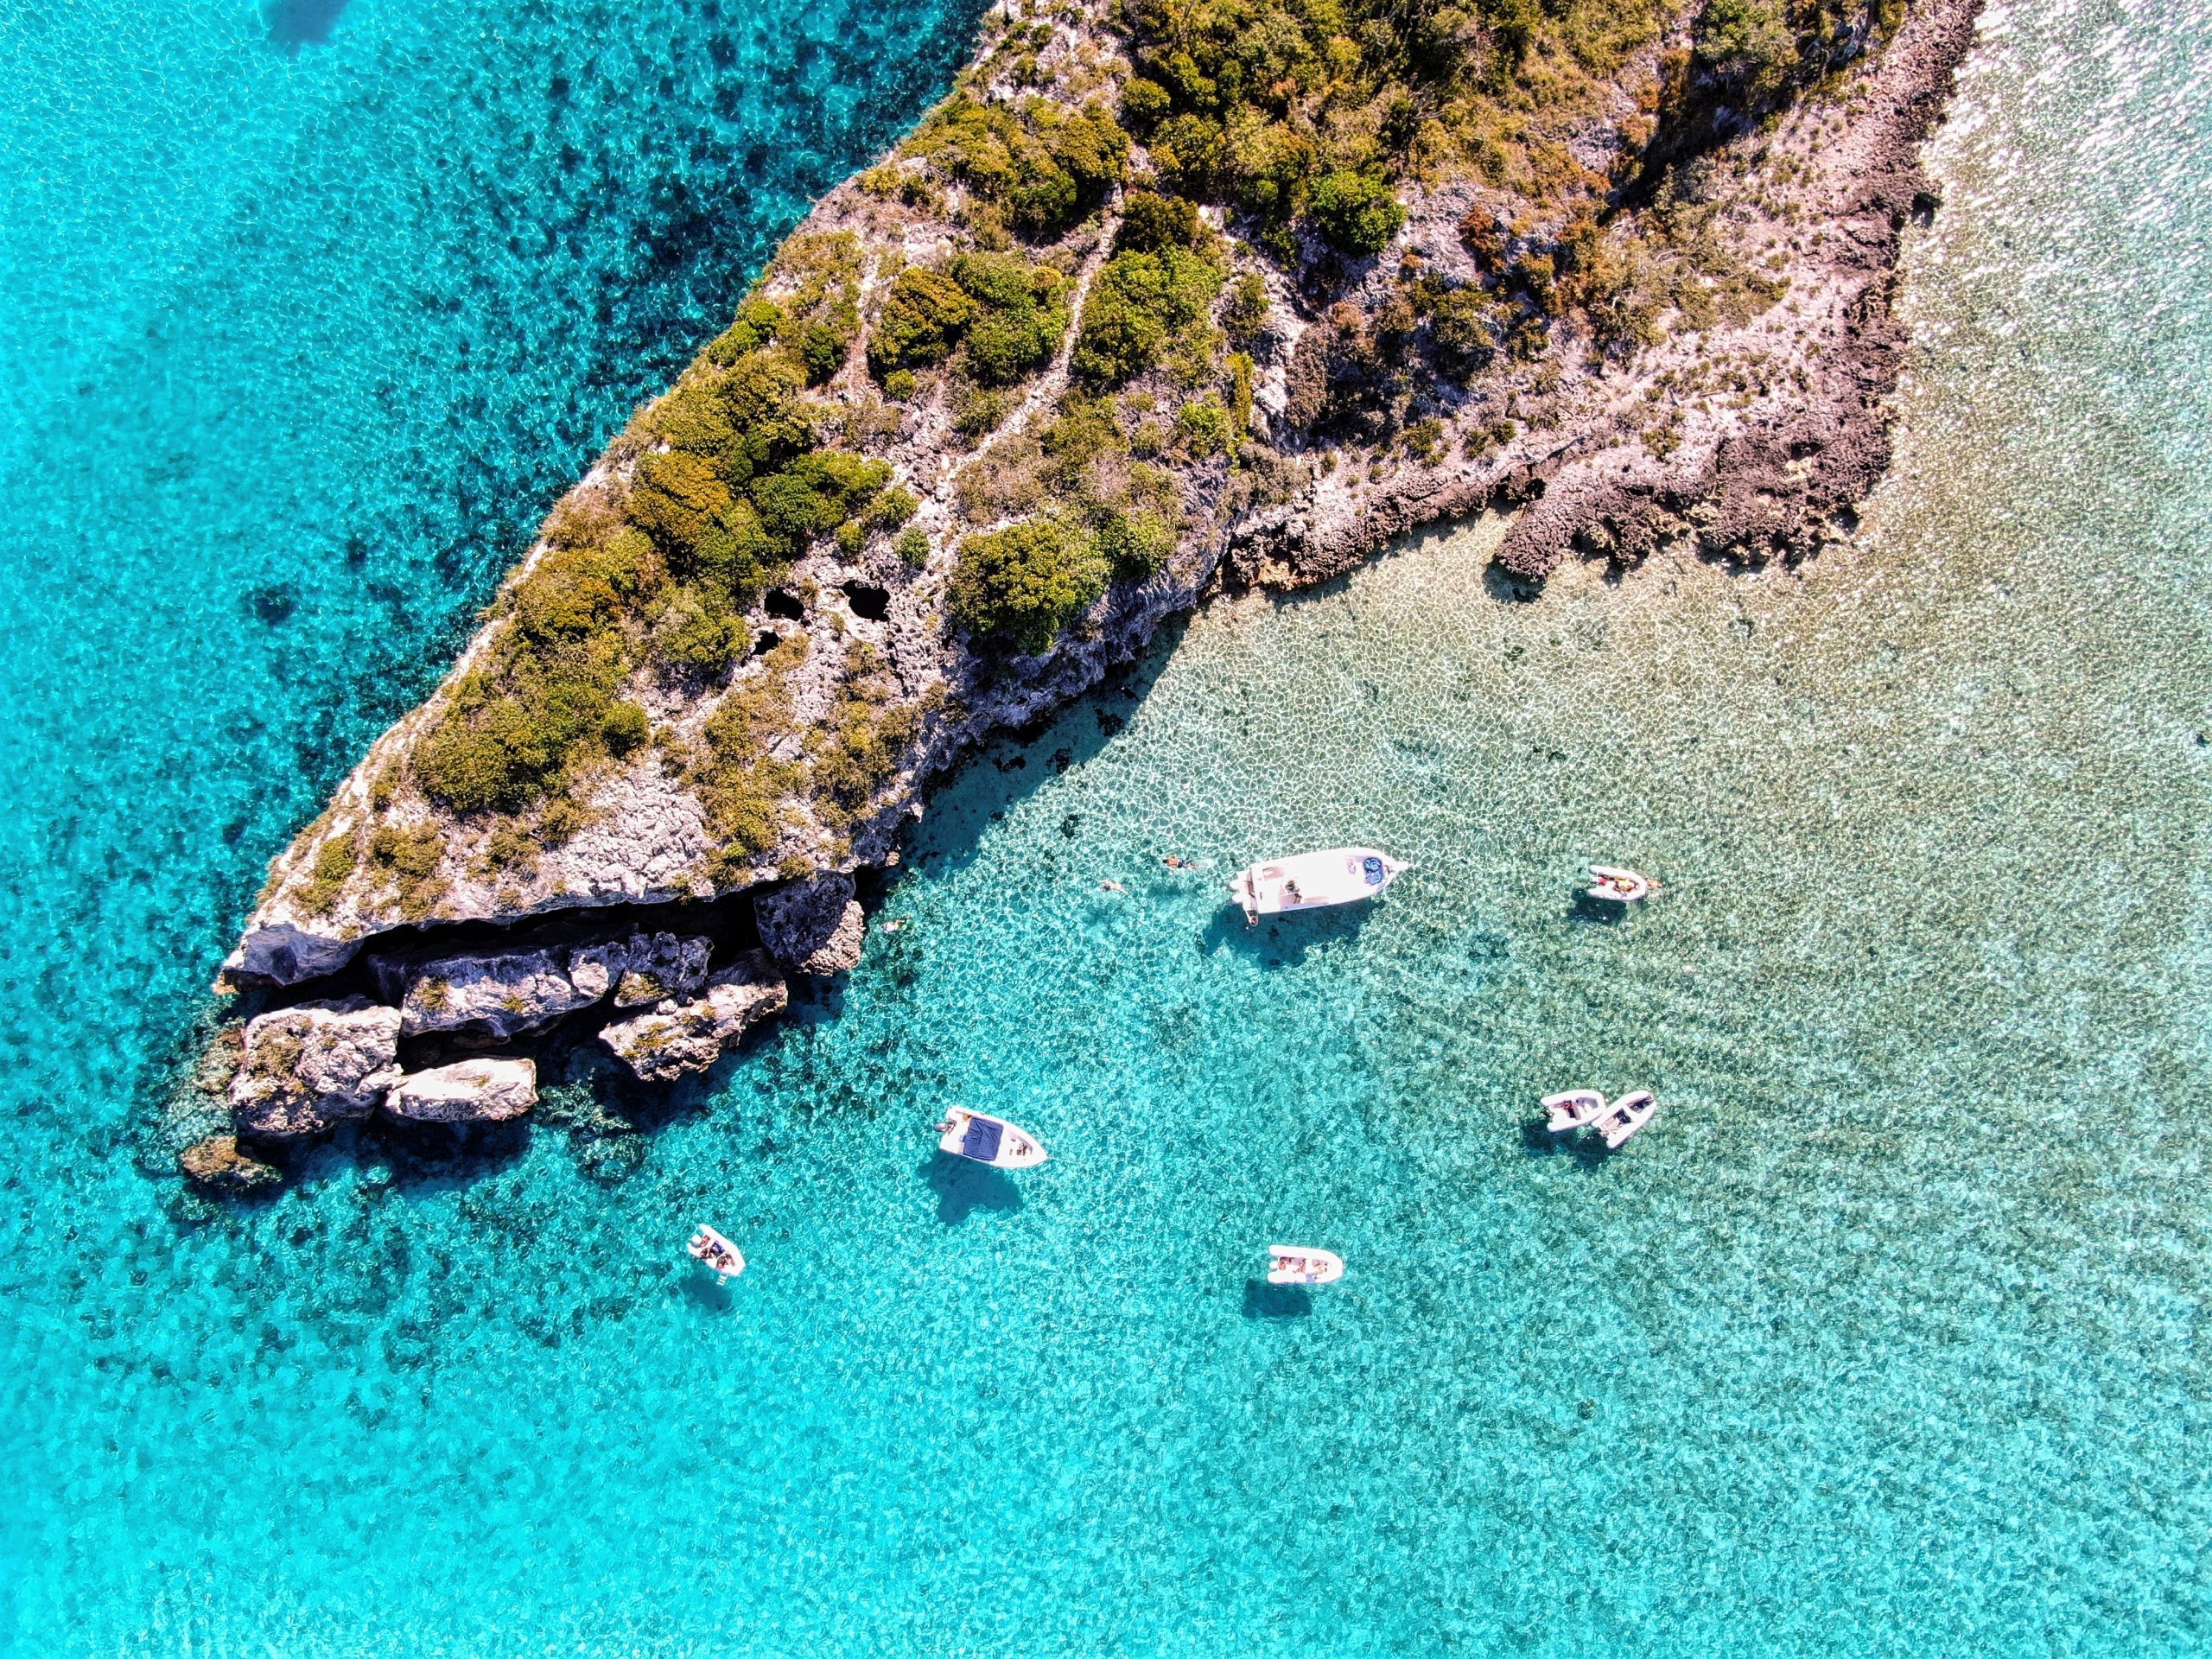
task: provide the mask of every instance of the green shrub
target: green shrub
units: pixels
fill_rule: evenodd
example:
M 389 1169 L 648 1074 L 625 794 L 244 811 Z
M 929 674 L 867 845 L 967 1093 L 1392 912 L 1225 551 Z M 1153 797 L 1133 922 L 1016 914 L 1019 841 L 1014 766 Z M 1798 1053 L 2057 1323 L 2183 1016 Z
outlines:
M 909 528 L 899 533 L 893 544 L 893 550 L 904 564 L 912 569 L 920 569 L 927 563 L 931 550 L 929 537 L 918 528 Z
M 1140 76 L 1130 79 L 1123 88 L 1121 108 L 1123 123 L 1132 131 L 1141 136 L 1150 132 L 1171 109 L 1173 100 L 1167 90 L 1157 82 Z
M 741 307 L 738 317 L 726 331 L 708 346 L 703 355 L 711 363 L 725 367 L 772 340 L 785 321 L 781 308 L 766 300 L 751 299 Z
M 1259 276 L 1249 273 L 1239 276 L 1230 287 L 1221 313 L 1221 322 L 1230 339 L 1239 345 L 1248 345 L 1257 340 L 1268 313 L 1268 300 L 1264 283 Z
M 1169 248 L 1155 253 L 1126 252 L 1115 254 L 1102 270 L 1085 305 L 1071 365 L 1077 378 L 1095 388 L 1118 385 L 1158 364 L 1175 336 L 1205 317 L 1224 277 L 1221 269 L 1188 251 Z
M 1406 213 L 1386 182 L 1377 178 L 1341 170 L 1325 175 L 1313 188 L 1307 210 L 1309 222 L 1322 239 L 1340 251 L 1357 257 L 1370 257 L 1382 252 L 1405 222 Z
M 318 851 L 307 881 L 299 891 L 297 901 L 302 911 L 308 916 L 323 916 L 330 911 L 359 864 L 354 836 L 350 833 L 326 842 Z
M 717 677 L 729 667 L 744 642 L 736 620 L 708 607 L 695 595 L 687 594 L 671 606 L 655 642 L 662 658 L 677 669 L 707 678 Z
M 1498 307 L 1481 289 L 1470 285 L 1447 290 L 1435 295 L 1430 308 L 1430 327 L 1433 338 L 1448 368 L 1461 372 L 1486 366 L 1494 357 L 1499 335 Z
M 886 532 L 895 531 L 906 524 L 919 509 L 920 502 L 913 493 L 903 486 L 895 486 L 883 491 L 868 508 L 864 519 L 869 529 Z
M 554 756 L 519 701 L 499 696 L 470 709 L 452 706 L 416 750 L 412 762 L 418 784 L 433 802 L 464 816 L 489 810 L 518 810 L 539 795 Z
M 1151 191 L 1132 191 L 1124 200 L 1122 219 L 1115 240 L 1116 251 L 1156 252 L 1166 247 L 1192 248 L 1200 240 L 1202 227 L 1196 204 L 1184 198 L 1164 196 Z
M 1094 105 L 1069 116 L 1048 100 L 1028 98 L 1018 105 L 983 104 L 961 93 L 935 110 L 906 146 L 906 153 L 924 157 L 964 183 L 976 198 L 1000 213 L 1016 232 L 1034 238 L 1055 238 L 1096 208 L 1119 178 L 1129 139 L 1108 111 Z
M 960 398 L 955 409 L 953 423 L 956 432 L 972 443 L 987 435 L 1001 423 L 1012 406 L 1011 396 L 1004 392 L 972 387 Z
M 891 285 L 874 323 L 867 351 L 871 369 L 880 377 L 896 370 L 940 364 L 951 353 L 960 333 L 976 315 L 976 305 L 948 273 L 915 265 L 901 271 Z
M 1054 520 L 1037 518 L 991 534 L 969 537 L 962 542 L 947 593 L 952 614 L 971 634 L 1002 641 L 1024 655 L 1039 655 L 1106 590 L 1109 564 L 1091 537 Z
M 1186 404 L 1178 414 L 1177 425 L 1193 457 L 1202 459 L 1221 454 L 1228 449 L 1232 434 L 1230 413 L 1216 398 L 1209 397 Z
M 1109 559 L 1118 574 L 1141 580 L 1157 573 L 1173 552 L 1175 542 L 1174 531 L 1158 513 L 1141 508 L 1131 512 L 1109 512 L 1097 531 L 1097 549 Z
M 443 855 L 443 837 L 435 823 L 424 823 L 404 828 L 388 824 L 378 827 L 371 838 L 371 857 L 378 872 L 394 885 L 402 916 L 411 922 L 425 919 L 446 889 L 438 874 Z
M 633 520 L 648 533 L 670 560 L 680 568 L 688 562 L 716 514 L 730 507 L 734 498 L 712 463 L 688 451 L 673 450 L 646 454 L 639 461 L 632 484 L 629 509 Z
M 617 757 L 626 756 L 644 745 L 650 738 L 650 722 L 646 711 L 636 702 L 624 701 L 612 704 L 601 720 L 601 736 L 609 752 Z
M 906 369 L 896 369 L 883 377 L 883 390 L 888 397 L 899 401 L 911 401 L 918 389 L 918 379 L 913 372 Z
M 978 307 L 978 315 L 966 331 L 965 366 L 970 377 L 986 386 L 1009 386 L 1050 363 L 1067 327 L 1069 314 L 1059 296 L 1064 279 L 1050 265 L 1033 265 L 1016 255 L 964 254 L 952 262 L 951 275 Z
M 1708 0 L 1693 25 L 1693 54 L 1700 65 L 1755 107 L 1766 102 L 1784 86 L 1799 60 L 1797 34 L 1791 25 L 1785 0 Z

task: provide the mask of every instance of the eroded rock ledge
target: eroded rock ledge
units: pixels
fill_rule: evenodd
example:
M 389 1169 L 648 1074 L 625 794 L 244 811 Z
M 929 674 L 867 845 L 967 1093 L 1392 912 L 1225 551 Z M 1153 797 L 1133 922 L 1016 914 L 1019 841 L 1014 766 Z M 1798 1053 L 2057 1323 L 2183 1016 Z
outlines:
M 787 1000 L 790 976 L 834 976 L 858 961 L 865 926 L 853 875 L 887 866 L 929 786 L 994 730 L 1035 722 L 1140 652 L 1161 623 L 1222 587 L 1291 588 L 1332 578 L 1409 529 L 1490 507 L 1520 509 L 1497 563 L 1524 588 L 1573 556 L 1631 567 L 1669 543 L 1750 566 L 1801 560 L 1838 535 L 1889 458 L 1889 405 L 1906 341 L 1891 308 L 1902 234 L 1936 207 L 1916 159 L 1971 39 L 1978 0 L 1577 0 L 1546 8 L 1261 4 L 1230 14 L 1128 1 L 992 14 L 976 63 L 906 145 L 824 199 L 758 282 L 736 321 L 560 503 L 447 681 L 382 738 L 272 869 L 225 978 L 250 1001 L 198 1071 L 198 1097 L 226 1101 L 235 1134 L 204 1137 L 184 1166 L 211 1188 L 265 1185 L 254 1153 L 371 1117 L 444 1124 L 512 1122 L 537 1098 L 528 1050 L 561 1033 L 629 1077 L 657 1084 L 708 1070 Z

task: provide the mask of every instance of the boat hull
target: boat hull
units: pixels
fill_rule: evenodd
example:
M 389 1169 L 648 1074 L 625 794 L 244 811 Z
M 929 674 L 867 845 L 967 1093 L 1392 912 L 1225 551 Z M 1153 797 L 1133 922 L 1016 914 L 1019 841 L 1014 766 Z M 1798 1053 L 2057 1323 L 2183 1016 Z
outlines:
M 1573 1090 L 1546 1096 L 1540 1103 L 1547 1111 L 1547 1130 L 1554 1134 L 1565 1133 L 1586 1126 L 1603 1115 L 1606 1108 L 1605 1096 L 1595 1090 Z
M 725 1236 L 711 1227 L 701 1224 L 687 1244 L 687 1253 L 726 1279 L 744 1273 L 747 1265 L 742 1253 Z
M 1586 892 L 1593 899 L 1624 904 L 1637 902 L 1649 896 L 1656 886 L 1649 877 L 1631 869 L 1592 864 L 1587 867 L 1593 883 Z
M 1332 1252 L 1313 1247 L 1276 1245 L 1268 1246 L 1269 1269 L 1267 1282 L 1274 1286 L 1330 1284 L 1341 1278 L 1344 1268 L 1341 1258 Z
M 940 1128 L 939 1151 L 994 1168 L 1019 1169 L 1033 1167 L 1046 1161 L 1048 1155 L 1038 1138 L 1006 1120 L 963 1109 L 954 1109 Z
M 1228 889 L 1249 918 L 1363 901 L 1378 895 L 1410 867 L 1373 848 L 1351 847 L 1331 849 L 1257 862 L 1239 872 Z
M 1592 1127 L 1609 1150 L 1618 1150 L 1649 1122 L 1659 1107 L 1656 1098 L 1649 1090 L 1638 1090 L 1622 1097 L 1609 1112 L 1594 1121 Z

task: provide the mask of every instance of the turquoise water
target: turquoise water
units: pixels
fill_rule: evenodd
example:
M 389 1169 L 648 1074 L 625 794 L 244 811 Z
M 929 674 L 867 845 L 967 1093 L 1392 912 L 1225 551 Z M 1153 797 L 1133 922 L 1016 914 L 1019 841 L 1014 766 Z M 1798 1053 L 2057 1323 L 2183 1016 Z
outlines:
M 206 1221 L 177 1194 L 145 1094 L 275 849 L 383 718 L 418 693 L 543 498 L 686 344 L 801 197 L 912 114 L 921 78 L 850 42 L 922 29 L 953 56 L 965 18 L 809 14 L 810 54 L 787 21 L 665 13 L 610 50 L 584 20 L 355 4 L 290 55 L 243 10 L 10 41 L 8 236 L 11 435 L 0 923 L 7 940 L 0 1514 L 7 1645 L 34 1654 L 2197 1654 L 2212 1648 L 2207 1489 L 2208 857 L 2212 513 L 2212 10 L 2081 4 L 1995 10 L 1935 157 L 1947 205 L 1911 251 L 1905 302 L 1922 334 L 1899 461 L 1854 543 L 1792 580 L 1662 565 L 1619 587 L 1572 572 L 1535 605 L 1498 604 L 1478 579 L 1492 524 L 1422 539 L 1325 593 L 1206 613 L 1138 675 L 964 779 L 921 826 L 862 967 L 646 1136 L 542 1124 L 522 1152 L 465 1165 L 335 1147 L 276 1205 Z M 1247 931 L 1166 851 L 1230 865 L 1263 848 L 1372 837 L 1421 866 L 1373 912 Z M 1667 1105 L 1626 1154 L 1597 1165 L 1528 1144 L 1533 1096 L 1578 1080 L 1657 1087 Z M 926 1127 L 948 1097 L 1002 1109 L 1046 1139 L 1054 1161 L 1014 1180 L 940 1169 Z M 1573 867 L 1602 851 L 1657 869 L 1675 893 L 1618 925 L 1574 908 Z M 1304 1297 L 1251 1282 L 1272 1238 L 1339 1249 L 1345 1281 Z M 696 1219 L 730 1231 L 754 1265 L 717 1291 L 678 1254 Z M 742 203 L 721 193 L 756 140 L 768 149 Z M 570 192 L 557 143 L 600 158 Z

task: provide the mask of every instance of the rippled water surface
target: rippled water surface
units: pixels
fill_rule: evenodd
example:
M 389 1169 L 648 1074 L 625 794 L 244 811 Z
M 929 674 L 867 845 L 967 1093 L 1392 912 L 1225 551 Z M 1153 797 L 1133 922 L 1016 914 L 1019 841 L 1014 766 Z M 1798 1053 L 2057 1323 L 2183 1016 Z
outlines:
M 702 328 L 802 200 L 909 120 L 961 49 L 966 14 L 472 11 L 359 0 L 340 15 L 203 10 L 10 25 L 0 88 L 14 167 L 0 188 L 10 482 L 1 664 L 15 731 L 0 752 L 6 1225 L 0 1380 L 0 1632 L 33 1654 L 2197 1654 L 2212 1648 L 2206 1486 L 2207 786 L 2212 676 L 2212 13 L 2198 3 L 1996 9 L 1935 156 L 1946 205 L 1911 250 L 1905 302 L 1922 339 L 1899 460 L 1857 540 L 1794 579 L 1666 564 L 1616 587 L 1574 572 L 1525 607 L 1485 596 L 1486 524 L 1423 538 L 1336 588 L 1278 607 L 1223 607 L 1026 749 L 1001 747 L 931 812 L 857 971 L 646 1136 L 541 1124 L 522 1151 L 462 1166 L 335 1147 L 274 1205 L 200 1221 L 164 1171 L 145 1093 L 275 849 L 380 722 L 420 692 L 545 497 Z M 1255 851 L 1370 838 L 1419 864 L 1373 911 L 1243 929 L 1217 883 Z M 1602 1164 L 1530 1143 L 1532 1097 L 1579 1080 L 1661 1091 L 1654 1127 Z M 1001 1109 L 1040 1133 L 1054 1160 L 1014 1179 L 940 1167 L 926 1126 L 948 1097 Z M 1578 862 L 1605 853 L 1661 872 L 1672 891 L 1619 922 L 1572 902 Z M 1345 1280 L 1309 1296 L 1254 1283 L 1270 1239 L 1340 1249 Z M 723 1291 L 684 1269 L 680 1239 L 701 1218 L 736 1236 L 754 1266 Z

